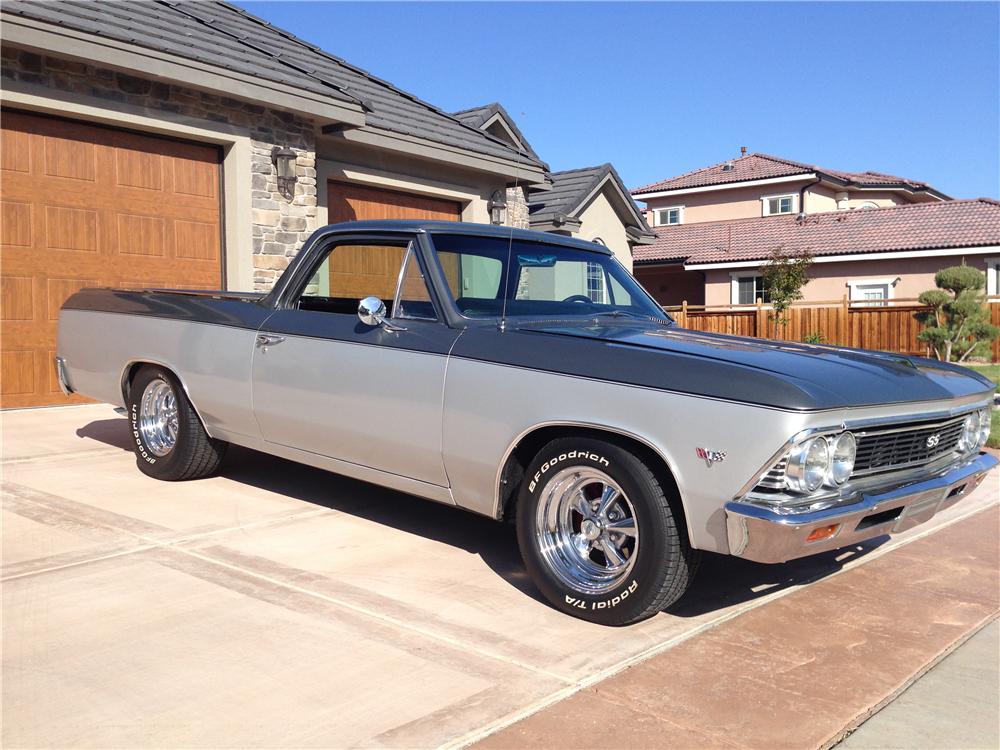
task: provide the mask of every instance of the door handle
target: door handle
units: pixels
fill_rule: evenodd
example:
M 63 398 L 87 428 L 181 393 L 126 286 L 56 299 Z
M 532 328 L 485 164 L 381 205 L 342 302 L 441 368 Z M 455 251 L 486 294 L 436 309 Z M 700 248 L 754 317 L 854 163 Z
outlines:
M 259 348 L 263 348 L 283 342 L 286 338 L 284 336 L 265 334 L 258 334 L 256 338 L 256 346 Z

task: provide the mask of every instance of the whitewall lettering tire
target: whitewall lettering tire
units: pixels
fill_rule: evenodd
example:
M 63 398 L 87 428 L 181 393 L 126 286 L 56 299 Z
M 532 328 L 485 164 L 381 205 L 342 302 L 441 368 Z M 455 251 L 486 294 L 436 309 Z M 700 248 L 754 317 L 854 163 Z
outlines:
M 625 625 L 648 618 L 676 601 L 688 587 L 697 567 L 698 552 L 692 550 L 672 508 L 668 492 L 649 465 L 620 446 L 591 438 L 561 438 L 546 445 L 529 465 L 519 492 L 517 511 L 518 541 L 527 570 L 546 599 L 556 608 L 583 619 L 607 625 Z

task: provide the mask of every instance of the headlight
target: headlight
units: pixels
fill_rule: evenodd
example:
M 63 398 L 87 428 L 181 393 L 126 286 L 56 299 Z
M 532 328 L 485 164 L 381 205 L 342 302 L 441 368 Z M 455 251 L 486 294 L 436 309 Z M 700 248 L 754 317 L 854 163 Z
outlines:
M 844 483 L 851 475 L 853 471 L 856 457 L 857 443 L 854 435 L 850 432 L 844 432 L 836 438 L 833 445 L 830 466 L 830 478 L 834 484 L 839 485 Z
M 957 445 L 959 452 L 964 453 L 970 452 L 977 447 L 981 430 L 980 425 L 980 418 L 979 413 L 975 412 L 968 415 L 964 420 L 961 434 Z
M 992 424 L 991 409 L 988 407 L 979 412 L 980 424 L 980 431 L 978 443 L 978 446 L 981 447 L 985 444 L 990 434 Z
M 828 444 L 825 438 L 817 437 L 806 441 L 799 446 L 790 454 L 787 467 L 787 482 L 792 489 L 801 492 L 813 492 L 821 486 L 830 468 L 830 453 Z

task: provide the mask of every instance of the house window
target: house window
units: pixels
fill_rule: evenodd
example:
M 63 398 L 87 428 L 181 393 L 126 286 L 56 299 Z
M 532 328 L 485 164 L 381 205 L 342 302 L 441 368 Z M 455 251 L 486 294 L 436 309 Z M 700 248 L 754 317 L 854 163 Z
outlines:
M 794 193 L 788 195 L 768 196 L 762 197 L 763 211 L 764 216 L 787 214 L 793 213 L 794 209 L 795 199 Z
M 675 225 L 683 223 L 683 206 L 675 206 L 671 207 L 656 209 L 654 213 L 655 217 L 655 225 L 659 226 L 668 225 Z
M 608 302 L 607 297 L 607 291 L 604 272 L 601 264 L 597 263 L 588 262 L 586 268 L 587 280 L 587 296 L 594 302 L 600 304 L 605 304 Z
M 770 301 L 770 295 L 764 284 L 762 275 L 757 274 L 744 273 L 732 275 L 731 294 L 731 300 L 733 304 L 755 304 L 758 298 L 766 303 Z
M 873 280 L 852 281 L 848 283 L 850 291 L 850 300 L 859 302 L 864 306 L 886 306 L 893 295 L 894 281 L 886 279 L 871 279 Z
M 986 291 L 987 295 L 1000 295 L 1000 257 L 990 257 L 986 259 L 986 274 L 987 278 Z

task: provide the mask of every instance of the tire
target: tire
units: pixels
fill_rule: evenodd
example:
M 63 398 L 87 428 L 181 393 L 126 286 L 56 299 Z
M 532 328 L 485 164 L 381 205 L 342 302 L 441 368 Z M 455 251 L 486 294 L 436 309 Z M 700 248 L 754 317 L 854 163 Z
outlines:
M 672 508 L 667 492 L 648 463 L 618 445 L 591 438 L 561 438 L 548 443 L 536 456 L 527 470 L 519 491 L 516 520 L 519 545 L 527 570 L 544 597 L 557 609 L 581 619 L 610 626 L 621 626 L 647 619 L 676 601 L 691 584 L 700 554 L 691 548 Z M 603 514 L 598 512 L 604 492 L 608 492 Z
M 167 481 L 176 481 L 200 478 L 210 475 L 216 471 L 223 457 L 228 443 L 209 437 L 185 393 L 173 373 L 163 367 L 146 365 L 133 378 L 127 405 L 133 447 L 139 469 L 148 476 Z

